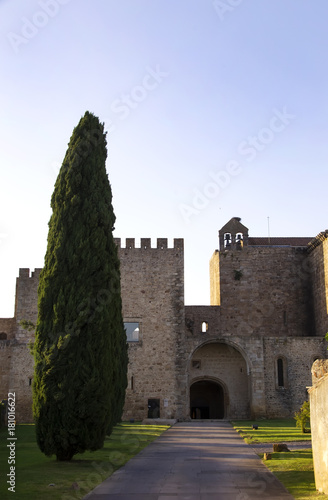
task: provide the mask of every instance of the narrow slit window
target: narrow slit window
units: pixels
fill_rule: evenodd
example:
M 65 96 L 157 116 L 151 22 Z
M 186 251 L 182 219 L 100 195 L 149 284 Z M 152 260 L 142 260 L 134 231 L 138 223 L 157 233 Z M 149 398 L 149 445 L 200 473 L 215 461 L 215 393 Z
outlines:
M 287 326 L 287 311 L 284 311 L 283 314 L 283 320 L 284 326 Z
M 278 358 L 277 363 L 277 371 L 278 383 L 278 387 L 284 387 L 284 365 L 283 360 L 282 358 Z

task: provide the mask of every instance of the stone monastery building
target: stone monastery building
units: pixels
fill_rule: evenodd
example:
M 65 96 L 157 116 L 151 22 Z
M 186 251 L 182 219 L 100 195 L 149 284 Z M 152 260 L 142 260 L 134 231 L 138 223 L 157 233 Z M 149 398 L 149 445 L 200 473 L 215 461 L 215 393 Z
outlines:
M 135 248 L 135 239 L 127 239 L 124 245 L 117 239 L 121 268 L 123 311 L 129 349 L 128 385 L 123 419 L 165 418 L 188 419 L 225 419 L 293 416 L 295 412 L 308 397 L 306 387 L 311 385 L 311 366 L 316 358 L 328 358 L 327 342 L 323 339 L 328 330 L 328 230 L 313 238 L 265 238 L 249 237 L 247 228 L 241 222 L 240 218 L 234 217 L 219 230 L 219 250 L 215 250 L 210 261 L 211 306 L 184 306 L 184 252 L 182 239 L 174 239 L 174 248 L 167 248 L 167 239 L 157 239 L 157 248 L 151 248 L 150 239 L 141 239 L 141 248 Z M 22 319 L 35 322 L 37 317 L 37 291 L 40 269 L 36 269 L 31 275 L 29 269 L 20 269 L 16 287 L 15 318 L 0 319 L 0 399 L 5 399 L 9 392 L 16 392 L 16 414 L 18 422 L 32 422 L 32 398 L 33 360 L 27 345 L 35 335 L 19 326 Z

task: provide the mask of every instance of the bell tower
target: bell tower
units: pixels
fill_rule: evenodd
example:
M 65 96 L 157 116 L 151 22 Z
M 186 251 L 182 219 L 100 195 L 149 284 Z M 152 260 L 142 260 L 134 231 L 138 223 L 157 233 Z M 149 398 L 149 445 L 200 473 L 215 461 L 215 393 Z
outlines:
M 219 245 L 220 251 L 237 250 L 242 250 L 243 247 L 248 245 L 248 228 L 241 223 L 241 218 L 237 217 L 233 217 L 230 221 L 223 226 L 219 231 Z

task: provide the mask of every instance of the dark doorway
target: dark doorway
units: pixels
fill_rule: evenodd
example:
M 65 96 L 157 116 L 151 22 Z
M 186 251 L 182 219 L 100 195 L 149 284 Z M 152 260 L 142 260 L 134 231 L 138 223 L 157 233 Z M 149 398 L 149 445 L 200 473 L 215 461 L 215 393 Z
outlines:
M 211 381 L 200 381 L 193 383 L 190 389 L 190 415 L 192 419 L 221 419 L 225 417 L 224 394 L 223 387 L 219 384 Z
M 160 400 L 158 399 L 148 399 L 148 418 L 159 418 L 160 416 Z

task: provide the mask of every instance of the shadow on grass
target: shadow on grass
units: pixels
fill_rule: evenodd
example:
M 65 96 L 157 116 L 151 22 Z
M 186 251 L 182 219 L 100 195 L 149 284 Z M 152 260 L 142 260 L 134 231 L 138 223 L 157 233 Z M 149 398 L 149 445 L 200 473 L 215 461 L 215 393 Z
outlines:
M 286 441 L 311 441 L 311 433 L 302 433 L 300 429 L 296 427 L 296 423 L 294 419 L 267 419 L 269 420 L 248 421 L 250 420 L 236 421 L 232 421 L 231 423 L 235 429 L 248 444 L 253 443 L 281 442 Z M 258 429 L 252 429 L 253 425 L 258 426 Z
M 15 459 L 16 475 L 16 490 L 14 496 L 15 500 L 79 500 L 103 481 L 167 429 L 167 426 L 146 426 L 135 424 L 123 423 L 117 425 L 114 429 L 112 435 L 106 438 L 103 449 L 92 452 L 87 452 L 76 455 L 71 462 L 57 462 L 55 457 L 46 457 L 39 449 L 36 443 L 34 425 L 17 425 L 16 430 L 16 455 Z M 0 429 L 0 470 L 4 477 L 9 472 L 7 440 L 8 434 L 6 429 Z M 7 498 L 8 491 L 4 480 L 0 483 L 0 498 Z
M 272 453 L 272 459 L 264 462 L 266 466 L 270 469 L 290 493 L 298 500 L 313 500 L 317 498 L 319 500 L 328 500 L 328 495 L 319 494 L 316 490 L 313 467 L 312 450 L 307 449 L 293 452 L 279 453 Z

